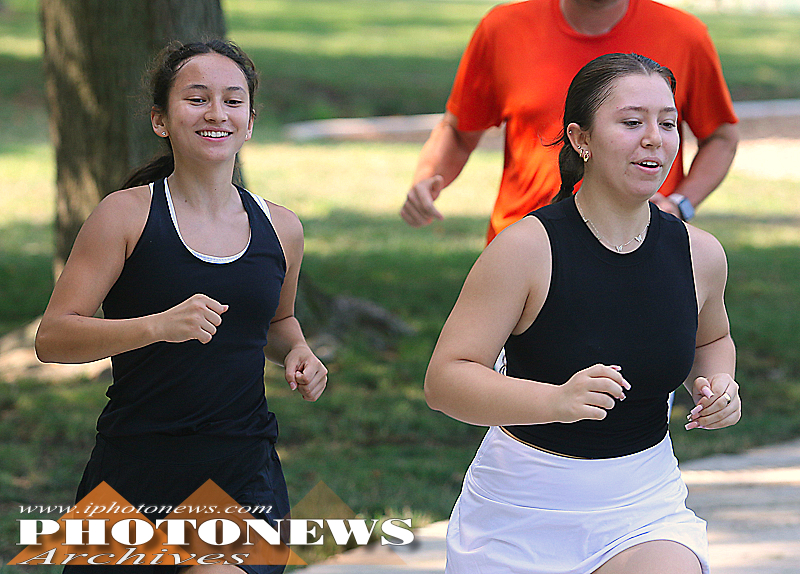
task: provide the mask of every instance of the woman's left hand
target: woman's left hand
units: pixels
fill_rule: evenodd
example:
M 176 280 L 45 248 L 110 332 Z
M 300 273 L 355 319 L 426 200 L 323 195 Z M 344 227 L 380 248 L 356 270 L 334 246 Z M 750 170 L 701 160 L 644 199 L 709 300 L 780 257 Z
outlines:
M 325 389 L 327 382 L 327 369 L 313 353 L 309 347 L 303 345 L 294 348 L 287 355 L 284 361 L 286 379 L 293 391 L 297 390 L 306 401 L 316 401 Z
M 689 422 L 685 427 L 688 431 L 695 428 L 710 429 L 717 429 L 726 427 L 737 423 L 741 417 L 741 401 L 738 390 L 739 386 L 728 373 L 719 373 L 709 378 L 699 377 L 694 382 L 692 396 L 696 406 L 688 415 Z

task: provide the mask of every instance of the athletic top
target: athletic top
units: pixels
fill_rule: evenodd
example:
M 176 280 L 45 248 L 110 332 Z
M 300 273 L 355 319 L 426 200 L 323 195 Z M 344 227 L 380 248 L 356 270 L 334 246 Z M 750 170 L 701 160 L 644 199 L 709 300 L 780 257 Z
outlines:
M 458 118 L 458 128 L 462 130 L 482 130 L 506 123 L 504 170 L 488 233 L 489 241 L 501 230 L 533 210 L 548 204 L 561 186 L 557 158 L 560 147 L 545 145 L 558 140 L 569 83 L 582 66 L 600 55 L 617 52 L 642 54 L 671 69 L 677 80 L 675 99 L 680 121 L 686 121 L 697 138 L 705 139 L 722 124 L 737 122 L 716 51 L 702 22 L 686 12 L 648 0 L 630 0 L 626 14 L 608 33 L 596 37 L 578 34 L 568 25 L 559 7 L 559 0 L 531 0 L 499 6 L 490 11 L 479 24 L 461 61 L 446 108 Z M 659 192 L 670 195 L 683 177 L 682 151 Z
M 552 275 L 546 300 L 534 323 L 522 334 L 508 337 L 505 347 L 508 376 L 562 385 L 575 373 L 598 363 L 621 366 L 623 375 L 631 385 L 624 401 L 617 401 L 604 420 L 584 420 L 568 424 L 556 423 L 504 427 L 517 438 L 540 448 L 569 456 L 585 458 L 610 458 L 636 453 L 658 444 L 668 432 L 668 394 L 679 387 L 689 375 L 694 360 L 698 314 L 688 234 L 684 222 L 650 204 L 651 220 L 646 237 L 636 250 L 623 254 L 610 251 L 597 240 L 579 215 L 572 197 L 533 212 L 546 228 L 552 252 Z
M 98 420 L 97 431 L 109 441 L 128 450 L 175 457 L 209 460 L 260 439 L 277 440 L 278 428 L 274 414 L 268 410 L 264 382 L 264 353 L 269 325 L 277 308 L 286 269 L 284 254 L 267 212 L 247 190 L 237 189 L 250 223 L 250 241 L 244 252 L 229 258 L 208 258 L 188 249 L 180 235 L 164 179 L 153 184 L 149 215 L 140 239 L 102 305 L 106 319 L 135 318 L 168 310 L 199 292 L 229 306 L 215 335 L 207 345 L 195 340 L 179 343 L 159 342 L 112 357 L 114 383 L 107 390 L 109 401 Z

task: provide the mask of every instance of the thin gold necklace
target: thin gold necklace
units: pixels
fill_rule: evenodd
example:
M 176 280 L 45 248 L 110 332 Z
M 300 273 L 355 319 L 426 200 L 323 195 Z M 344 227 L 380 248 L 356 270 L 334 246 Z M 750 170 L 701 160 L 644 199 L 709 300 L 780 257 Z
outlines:
M 624 248 L 635 241 L 638 243 L 642 243 L 649 226 L 650 222 L 649 220 L 641 232 L 628 241 L 620 245 L 616 245 L 610 242 L 601 235 L 593 223 L 588 218 L 584 216 L 578 202 L 578 197 L 576 193 L 575 198 L 575 204 L 578 212 L 583 221 L 588 225 L 590 230 L 597 239 L 602 243 L 608 246 L 613 247 L 616 252 L 622 253 Z

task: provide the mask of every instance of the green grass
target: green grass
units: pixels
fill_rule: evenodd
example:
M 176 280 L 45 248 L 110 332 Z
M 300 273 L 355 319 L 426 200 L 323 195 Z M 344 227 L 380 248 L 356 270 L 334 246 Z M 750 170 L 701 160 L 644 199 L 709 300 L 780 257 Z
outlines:
M 384 0 L 380 2 L 364 2 L 228 0 L 224 3 L 232 37 L 246 49 L 262 71 L 263 87 L 260 98 L 264 115 L 281 122 L 303 119 L 420 113 L 442 110 L 455 73 L 455 67 L 475 24 L 492 4 L 485 1 L 454 1 Z
M 382 0 L 376 3 L 351 0 L 227 0 L 223 2 L 231 37 L 249 52 L 262 73 L 262 83 L 257 103 L 261 113 L 261 138 L 274 137 L 281 124 L 297 120 L 438 112 L 442 111 L 461 55 L 478 20 L 497 2 L 484 0 Z M 718 50 L 734 100 L 800 98 L 800 62 L 793 48 L 800 33 L 800 13 L 777 14 L 727 13 L 700 13 Z M 41 67 L 41 44 L 37 29 L 36 0 L 12 0 L 0 17 L 0 121 L 9 137 L 3 137 L 2 146 L 28 141 L 44 141 L 47 134 L 42 105 L 44 96 Z
M 800 13 L 795 12 L 789 15 L 776 13 L 766 14 L 700 14 L 701 19 L 707 24 L 711 36 L 718 50 L 724 73 L 734 100 L 748 100 L 794 98 L 800 97 L 800 63 L 795 47 L 800 29 Z
M 267 368 L 268 398 L 281 424 L 280 452 L 294 503 L 322 480 L 359 515 L 409 515 L 420 521 L 446 518 L 484 430 L 459 423 L 426 408 L 421 383 L 435 339 L 483 242 L 487 217 L 496 192 L 502 161 L 501 152 L 478 150 L 462 175 L 439 201 L 447 220 L 417 231 L 406 227 L 397 216 L 419 151 L 419 144 L 294 144 L 278 141 L 276 125 L 282 121 L 340 115 L 441 111 L 460 54 L 475 24 L 491 2 L 462 0 L 398 2 L 227 0 L 231 36 L 253 54 L 264 72 L 258 138 L 242 153 L 248 184 L 253 190 L 298 212 L 307 231 L 304 275 L 329 294 L 348 294 L 376 301 L 408 322 L 417 333 L 378 350 L 364 337 L 351 336 L 330 366 L 330 385 L 321 401 L 308 405 L 286 390 L 279 368 Z M 765 181 L 739 173 L 731 175 L 700 211 L 696 224 L 717 234 L 728 252 L 730 271 L 727 304 L 739 353 L 738 374 L 746 415 L 740 424 L 721 432 L 685 432 L 678 423 L 672 437 L 681 460 L 800 436 L 800 179 Z M 10 11 L 0 14 L 0 117 L 5 128 L 0 147 L 0 335 L 31 320 L 43 310 L 51 289 L 50 268 L 55 171 L 47 137 L 34 1 L 7 0 Z M 78 381 L 59 383 L 25 381 L 0 383 L 0 564 L 14 555 L 19 504 L 70 504 L 93 439 L 94 422 L 104 403 L 105 381 Z M 800 64 L 776 38 L 800 33 L 800 17 L 738 16 L 704 16 L 718 45 L 734 93 L 746 97 L 800 97 Z M 687 409 L 686 395 L 680 395 L 675 410 L 676 422 Z
M 714 234 L 723 244 L 728 255 L 729 273 L 726 300 L 733 335 L 738 349 L 737 372 L 744 404 L 742 422 L 721 433 L 698 434 L 674 432 L 676 452 L 685 458 L 700 456 L 718 451 L 737 451 L 754 445 L 783 440 L 800 435 L 800 419 L 797 409 L 800 399 L 800 322 L 797 311 L 800 296 L 800 180 L 759 180 L 733 173 L 721 188 L 710 197 L 697 217 L 696 224 Z M 687 412 L 691 404 L 684 398 L 674 413 L 678 418 Z

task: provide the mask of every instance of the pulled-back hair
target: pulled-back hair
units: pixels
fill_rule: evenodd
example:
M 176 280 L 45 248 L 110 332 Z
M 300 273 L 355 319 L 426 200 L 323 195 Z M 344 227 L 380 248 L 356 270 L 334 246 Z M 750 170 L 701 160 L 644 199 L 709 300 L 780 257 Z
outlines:
M 179 71 L 188 60 L 195 56 L 212 53 L 219 54 L 228 58 L 238 65 L 245 77 L 249 94 L 249 103 L 251 116 L 255 117 L 254 97 L 258 84 L 258 76 L 252 61 L 241 48 L 232 42 L 219 39 L 211 39 L 203 41 L 188 43 L 172 42 L 159 53 L 150 69 L 149 80 L 153 108 L 166 112 L 168 107 L 169 95 Z M 146 164 L 134 170 L 123 183 L 122 188 L 126 188 L 148 184 L 170 175 L 174 169 L 174 158 L 169 138 L 165 139 L 167 149 Z
M 562 145 L 558 158 L 561 184 L 558 194 L 553 198 L 553 203 L 560 201 L 572 195 L 575 184 L 583 178 L 584 170 L 584 162 L 572 146 L 567 133 L 569 124 L 575 123 L 585 131 L 591 130 L 596 112 L 611 94 L 615 81 L 622 77 L 633 75 L 660 75 L 667 83 L 674 95 L 676 83 L 675 78 L 671 70 L 646 57 L 636 54 L 614 53 L 600 56 L 591 61 L 580 70 L 573 79 L 567 93 L 563 118 L 562 132 L 559 137 L 552 145 Z

